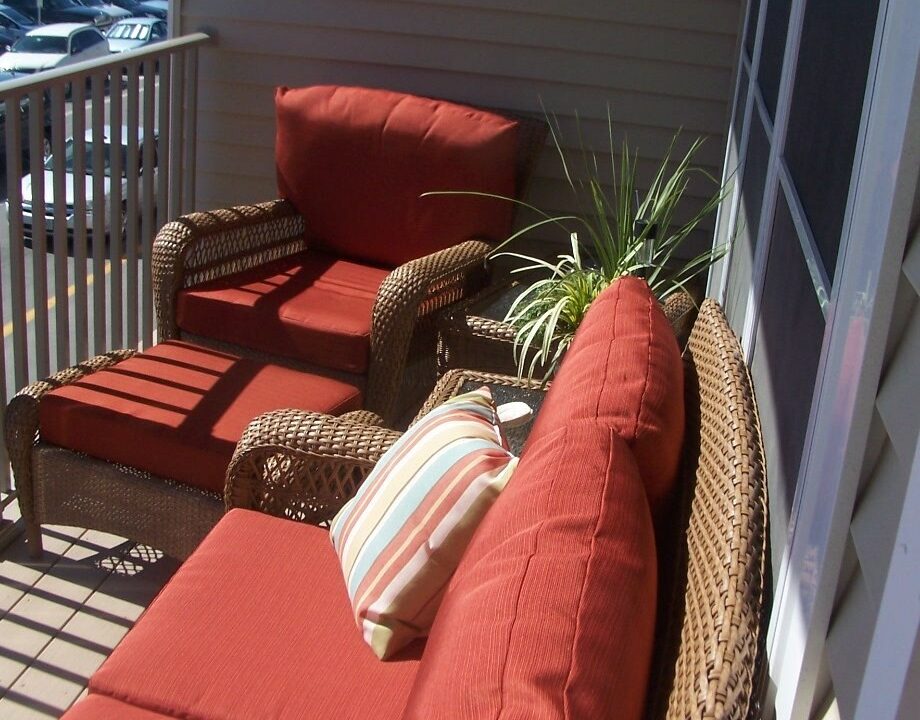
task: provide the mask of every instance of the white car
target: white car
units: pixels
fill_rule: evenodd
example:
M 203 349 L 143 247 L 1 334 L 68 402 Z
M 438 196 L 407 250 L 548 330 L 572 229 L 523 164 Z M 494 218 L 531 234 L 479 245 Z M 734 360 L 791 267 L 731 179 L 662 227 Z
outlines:
M 65 207 L 68 236 L 72 238 L 75 227 L 74 178 L 74 140 L 71 136 L 65 142 Z M 93 165 L 93 133 L 88 129 L 85 136 L 85 168 L 86 228 L 88 238 L 93 236 L 93 189 L 95 169 Z M 110 234 L 112 184 L 111 165 L 113 147 L 110 141 L 110 129 L 107 125 L 104 129 L 104 165 L 103 169 L 104 209 L 104 233 Z M 53 155 L 46 159 L 44 167 L 45 225 L 47 235 L 53 234 L 55 218 L 55 205 L 58 200 L 54 195 L 53 169 L 55 160 Z M 122 221 L 119 230 L 124 237 L 128 219 L 124 216 L 127 194 L 128 149 L 127 145 L 128 127 L 121 127 L 121 177 Z M 33 174 L 29 173 L 21 181 L 24 234 L 28 239 L 33 235 L 32 193 Z M 143 131 L 139 130 L 137 146 L 139 175 L 137 188 L 139 197 L 146 170 L 143 166 Z M 153 182 L 155 187 L 157 170 L 156 151 L 154 144 Z
M 37 28 L 32 30 L 15 42 L 10 51 L 0 56 L 0 71 L 29 73 L 67 65 L 91 58 L 109 55 L 108 44 L 103 34 L 92 25 L 76 23 L 58 23 Z
M 106 33 L 110 51 L 116 53 L 136 49 L 146 45 L 167 39 L 168 34 L 166 21 L 155 18 L 147 18 L 135 17 L 125 20 L 121 20 L 112 25 Z

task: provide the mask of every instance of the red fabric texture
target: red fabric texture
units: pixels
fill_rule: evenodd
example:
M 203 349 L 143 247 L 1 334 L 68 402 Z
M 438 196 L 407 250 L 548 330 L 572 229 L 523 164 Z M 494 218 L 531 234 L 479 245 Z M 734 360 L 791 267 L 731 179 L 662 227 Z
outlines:
M 660 306 L 643 280 L 626 276 L 616 281 L 596 299 L 580 327 L 545 400 L 529 438 L 531 444 L 560 425 L 579 420 L 591 420 L 615 430 L 628 444 L 635 456 L 656 523 L 669 512 L 679 465 L 684 429 L 683 363 L 675 335 Z
M 653 530 L 647 499 L 631 451 L 615 432 L 592 422 L 576 421 L 543 436 L 529 447 L 508 485 L 478 529 L 447 590 L 430 635 L 405 717 L 430 719 L 595 718 L 606 717 L 628 720 L 641 717 L 654 635 L 657 571 Z
M 309 251 L 178 292 L 177 323 L 183 331 L 324 367 L 363 375 L 368 369 L 372 312 L 378 289 L 390 271 L 343 260 L 318 251 Z
M 290 199 L 305 219 L 309 233 L 326 248 L 342 256 L 391 267 L 476 237 L 498 241 L 509 235 L 513 206 L 506 201 L 466 196 L 419 197 L 424 192 L 446 190 L 478 191 L 514 197 L 517 123 L 494 114 L 459 105 L 389 91 L 356 87 L 315 86 L 297 89 L 279 88 L 276 94 L 276 164 L 280 196 Z
M 125 703 L 103 695 L 89 694 L 73 706 L 62 716 L 60 720 L 160 720 L 173 717 Z
M 43 441 L 216 492 L 223 493 L 225 475 L 236 444 L 249 421 L 264 412 L 282 408 L 293 408 L 338 414 L 361 408 L 362 392 L 347 383 L 234 356 L 177 341 L 167 341 L 114 366 L 54 390 L 43 397 L 39 407 L 40 434 Z
M 387 663 L 380 662 L 363 641 L 354 620 L 338 561 L 326 530 L 249 511 L 234 510 L 224 517 L 190 557 L 90 681 L 90 690 L 166 714 L 205 719 L 241 720 L 287 718 L 387 719 L 400 717 L 418 668 L 422 645 L 416 642 Z

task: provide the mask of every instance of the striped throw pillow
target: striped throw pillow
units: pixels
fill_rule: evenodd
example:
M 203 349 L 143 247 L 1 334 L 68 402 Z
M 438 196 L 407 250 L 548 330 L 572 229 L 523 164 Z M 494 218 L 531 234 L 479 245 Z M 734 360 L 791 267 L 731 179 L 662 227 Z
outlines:
M 355 618 L 366 642 L 378 657 L 385 660 L 414 639 L 428 634 L 445 588 L 475 530 L 516 467 L 517 460 L 507 448 L 490 391 L 487 387 L 447 400 L 415 424 L 382 457 L 355 496 L 340 511 L 331 523 L 331 538 L 340 559 Z

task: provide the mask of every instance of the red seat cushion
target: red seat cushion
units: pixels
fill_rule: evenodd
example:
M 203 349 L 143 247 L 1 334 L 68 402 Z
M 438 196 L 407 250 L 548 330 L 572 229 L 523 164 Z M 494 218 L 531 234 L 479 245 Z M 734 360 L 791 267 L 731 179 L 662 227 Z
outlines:
M 167 715 L 128 704 L 106 696 L 97 694 L 90 694 L 73 706 L 62 716 L 62 720 L 160 720 L 172 717 Z
M 388 662 L 380 662 L 363 640 L 355 624 L 342 575 L 327 530 L 248 511 L 234 510 L 224 517 L 177 573 L 90 681 L 90 690 L 134 704 L 180 717 L 237 719 L 241 720 L 287 718 L 383 719 L 400 717 L 418 668 L 422 646 L 417 642 Z
M 654 632 L 657 568 L 652 523 L 644 489 L 631 451 L 613 430 L 589 421 L 573 421 L 528 446 L 514 475 L 478 529 L 447 590 L 431 632 L 405 718 L 489 719 L 493 718 L 639 718 L 642 713 Z
M 324 367 L 360 374 L 366 373 L 368 367 L 372 311 L 378 289 L 389 271 L 340 259 L 317 251 L 307 252 L 178 292 L 177 323 L 183 331 Z
M 305 218 L 309 233 L 334 253 L 391 268 L 474 237 L 501 240 L 509 234 L 513 205 L 504 201 L 466 196 L 419 197 L 427 191 L 450 190 L 475 191 L 514 196 L 517 123 L 497 115 L 459 105 L 389 91 L 352 87 L 317 86 L 297 89 L 279 88 L 276 95 L 276 159 L 279 193 L 291 201 Z
M 361 407 L 362 393 L 358 388 L 343 382 L 241 358 L 181 342 L 168 341 L 105 370 L 87 376 L 74 383 L 55 389 L 43 397 L 39 407 L 40 434 L 43 441 L 216 492 L 223 492 L 226 471 L 236 444 L 249 421 L 264 412 L 287 407 L 337 414 Z
M 636 458 L 656 523 L 669 512 L 679 464 L 684 428 L 683 363 L 674 332 L 644 280 L 625 276 L 616 281 L 595 300 L 579 329 L 544 402 L 529 439 L 533 443 L 542 435 L 574 420 L 591 420 L 615 430 L 629 445 Z

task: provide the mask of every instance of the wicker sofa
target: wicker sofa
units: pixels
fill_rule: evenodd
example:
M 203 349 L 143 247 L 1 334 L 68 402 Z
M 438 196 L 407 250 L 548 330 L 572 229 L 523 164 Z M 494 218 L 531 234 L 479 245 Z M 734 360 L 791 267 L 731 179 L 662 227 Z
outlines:
M 338 564 L 324 528 L 294 521 L 331 515 L 399 434 L 343 418 L 285 411 L 269 413 L 250 424 L 227 475 L 227 513 L 91 680 L 89 695 L 66 713 L 66 719 L 204 717 L 471 718 L 501 717 L 757 718 L 763 668 L 767 578 L 765 478 L 756 409 L 741 351 L 716 303 L 704 302 L 682 361 L 664 315 L 639 281 L 620 281 L 597 301 L 549 390 L 509 377 L 455 369 L 442 378 L 425 407 L 470 388 L 490 384 L 497 401 L 523 397 L 539 410 L 513 479 L 478 529 L 446 591 L 428 642 L 418 641 L 386 663 L 373 657 L 354 625 Z

